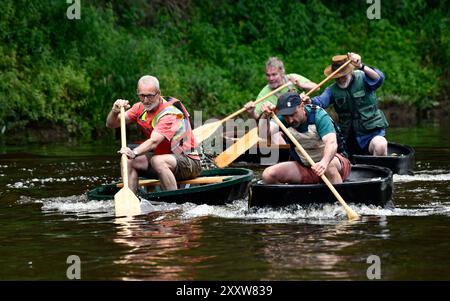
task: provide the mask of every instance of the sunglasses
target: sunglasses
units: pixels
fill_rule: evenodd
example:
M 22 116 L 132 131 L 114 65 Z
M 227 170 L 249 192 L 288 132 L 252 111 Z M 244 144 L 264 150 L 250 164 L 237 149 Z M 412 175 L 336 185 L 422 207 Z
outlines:
M 145 100 L 146 98 L 150 99 L 154 97 L 159 93 L 157 92 L 158 93 L 150 94 L 138 94 L 138 97 Z

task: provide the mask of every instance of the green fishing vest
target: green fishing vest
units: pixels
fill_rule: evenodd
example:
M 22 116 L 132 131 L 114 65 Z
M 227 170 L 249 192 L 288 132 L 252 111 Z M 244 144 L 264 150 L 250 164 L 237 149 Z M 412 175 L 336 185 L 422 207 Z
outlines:
M 372 131 L 388 127 L 388 123 L 383 112 L 377 108 L 377 103 L 378 101 L 375 93 L 366 90 L 363 78 L 365 72 L 358 70 L 353 70 L 353 80 L 350 87 L 346 89 L 340 89 L 336 83 L 331 86 L 331 91 L 334 98 L 334 108 L 339 117 L 339 125 L 347 138 L 352 127 L 356 135 L 363 135 L 368 134 Z

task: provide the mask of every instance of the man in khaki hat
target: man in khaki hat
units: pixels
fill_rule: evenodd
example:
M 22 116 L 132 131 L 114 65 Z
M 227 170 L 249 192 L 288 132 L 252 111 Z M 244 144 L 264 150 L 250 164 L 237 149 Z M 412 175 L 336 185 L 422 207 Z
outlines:
M 363 64 L 361 60 L 361 56 L 355 53 L 348 53 L 348 55 L 337 55 L 332 58 L 332 64 L 325 68 L 324 72 L 327 76 L 337 69 L 349 59 L 353 62 L 340 72 L 334 76 L 336 82 L 330 86 L 319 96 L 312 98 L 312 103 L 325 108 L 332 104 L 339 118 L 339 124 L 343 132 L 346 139 L 346 147 L 347 151 L 350 155 L 357 154 L 369 154 L 377 156 L 387 156 L 387 141 L 385 138 L 385 128 L 389 125 L 382 111 L 377 108 L 378 99 L 374 91 L 380 87 L 384 80 L 384 75 L 380 70 Z M 308 97 L 302 96 L 303 100 L 309 102 Z

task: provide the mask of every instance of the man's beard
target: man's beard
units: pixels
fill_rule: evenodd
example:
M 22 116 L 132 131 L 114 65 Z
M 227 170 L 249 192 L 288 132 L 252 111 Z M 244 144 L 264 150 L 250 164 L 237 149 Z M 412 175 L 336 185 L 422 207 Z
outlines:
M 342 84 L 339 82 L 337 82 L 338 87 L 343 89 L 347 88 L 351 80 L 351 77 L 348 77 L 344 83 Z
M 297 128 L 303 123 L 300 121 L 298 122 L 294 121 L 290 122 L 290 123 L 286 121 L 289 127 Z
M 144 109 L 147 111 L 151 111 L 158 107 L 159 103 L 160 102 L 154 102 L 156 103 L 152 103 L 148 105 L 144 105 Z
M 275 89 L 279 87 L 280 85 L 279 86 L 278 82 L 273 82 L 275 83 L 269 83 L 269 86 L 271 89 Z
M 301 123 L 302 122 L 296 122 L 298 123 L 294 122 L 291 124 L 290 123 L 290 127 L 296 128 L 300 127 Z

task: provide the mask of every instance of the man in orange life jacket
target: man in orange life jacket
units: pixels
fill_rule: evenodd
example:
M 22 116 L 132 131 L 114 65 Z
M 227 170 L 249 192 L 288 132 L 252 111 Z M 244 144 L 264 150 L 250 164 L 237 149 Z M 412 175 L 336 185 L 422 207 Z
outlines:
M 156 176 L 160 179 L 162 190 L 177 190 L 177 180 L 184 180 L 194 178 L 200 174 L 201 166 L 199 154 L 195 151 L 196 145 L 189 120 L 189 115 L 179 100 L 172 97 L 163 98 L 160 93 L 159 82 L 156 77 L 145 75 L 139 79 L 137 86 L 137 93 L 140 101 L 130 108 L 129 101 L 124 99 L 117 99 L 107 117 L 106 126 L 110 128 L 120 128 L 120 107 L 128 109 L 125 113 L 125 120 L 127 124 L 136 122 L 141 131 L 145 134 L 147 140 L 132 150 L 128 147 L 123 148 L 118 152 L 128 157 L 128 172 L 130 187 L 133 191 L 137 192 L 139 175 L 150 177 Z

